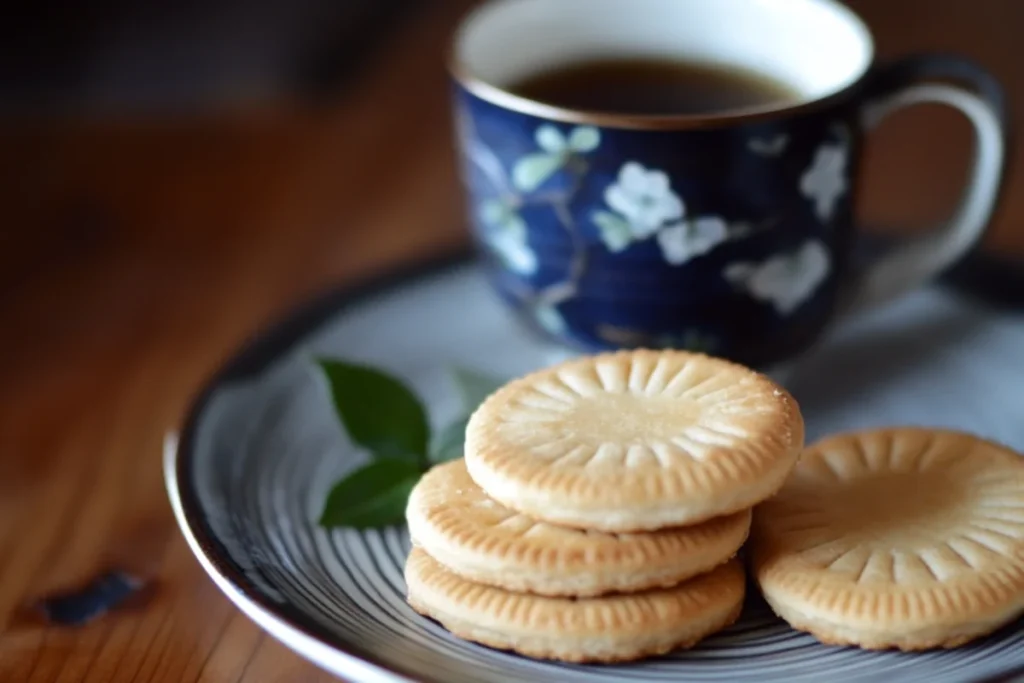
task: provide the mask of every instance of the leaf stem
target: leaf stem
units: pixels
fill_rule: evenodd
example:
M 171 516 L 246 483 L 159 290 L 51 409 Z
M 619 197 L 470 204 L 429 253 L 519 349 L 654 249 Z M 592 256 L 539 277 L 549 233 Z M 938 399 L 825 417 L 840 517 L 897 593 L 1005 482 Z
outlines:
M 549 193 L 539 197 L 535 195 L 532 199 L 549 204 L 562 227 L 567 232 L 572 244 L 572 254 L 566 279 L 548 286 L 535 293 L 531 302 L 533 306 L 553 306 L 572 298 L 576 293 L 588 264 L 586 244 L 579 232 L 570 207 L 582 187 L 583 181 L 589 169 L 589 164 L 582 158 L 577 155 L 571 155 L 565 167 L 572 175 L 573 179 L 569 188 L 565 192 Z
M 506 205 L 516 208 L 528 205 L 547 205 L 551 208 L 563 229 L 567 232 L 572 244 L 572 254 L 566 279 L 537 290 L 528 286 L 521 288 L 512 287 L 514 296 L 531 307 L 554 306 L 573 297 L 587 269 L 588 261 L 586 244 L 578 229 L 570 207 L 582 187 L 583 181 L 589 169 L 587 161 L 578 154 L 572 153 L 567 156 L 565 167 L 572 177 L 570 187 L 563 191 L 554 191 L 524 195 L 514 190 L 500 161 L 490 148 L 477 138 L 474 124 L 470 116 L 461 113 L 458 120 L 458 130 L 466 154 L 471 163 L 477 166 Z

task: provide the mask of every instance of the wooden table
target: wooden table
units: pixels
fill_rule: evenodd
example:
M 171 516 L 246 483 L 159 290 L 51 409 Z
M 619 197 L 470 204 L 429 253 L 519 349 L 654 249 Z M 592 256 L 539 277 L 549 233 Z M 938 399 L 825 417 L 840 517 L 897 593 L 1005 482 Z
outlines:
M 187 120 L 0 123 L 5 219 L 0 234 L 0 544 L 0 681 L 35 683 L 328 681 L 329 677 L 270 639 L 230 605 L 203 573 L 177 532 L 165 494 L 160 467 L 161 436 L 176 423 L 203 380 L 246 336 L 316 289 L 357 281 L 380 269 L 463 245 L 464 231 L 452 156 L 440 50 L 461 3 L 455 2 L 408 25 L 343 102 L 316 112 L 269 108 Z M 903 115 L 883 129 L 872 152 L 863 214 L 874 223 L 925 221 L 939 216 L 952 205 L 966 155 L 967 133 L 952 114 Z M 854 3 L 878 29 L 883 54 L 939 45 L 968 53 L 989 64 L 1009 83 L 1022 83 L 1024 67 L 1014 55 L 1024 4 L 1011 0 L 932 2 L 927 17 L 912 13 L 910 1 L 862 0 Z M 152 578 L 154 589 L 135 604 L 76 629 L 49 627 L 23 608 L 41 596 L 79 583 L 113 564 Z M 1024 176 L 1014 174 L 1004 209 L 987 245 L 1024 252 Z

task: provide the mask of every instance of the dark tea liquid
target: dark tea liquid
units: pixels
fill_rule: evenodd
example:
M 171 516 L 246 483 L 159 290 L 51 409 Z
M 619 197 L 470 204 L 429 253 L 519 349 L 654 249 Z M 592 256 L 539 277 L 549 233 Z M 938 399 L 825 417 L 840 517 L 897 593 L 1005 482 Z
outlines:
M 779 104 L 798 98 L 795 90 L 786 84 L 762 74 L 738 68 L 666 59 L 624 59 L 619 58 L 569 64 L 528 77 L 509 88 L 514 93 L 547 104 L 566 108 L 618 113 L 648 115 L 709 114 L 732 110 Z

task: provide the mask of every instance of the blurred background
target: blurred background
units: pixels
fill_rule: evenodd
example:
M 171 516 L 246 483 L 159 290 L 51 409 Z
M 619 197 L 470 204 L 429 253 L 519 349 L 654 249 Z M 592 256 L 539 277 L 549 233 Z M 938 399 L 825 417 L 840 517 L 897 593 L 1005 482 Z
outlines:
M 33 361 L 3 354 L 19 371 L 33 373 L 58 334 L 80 334 L 79 348 L 98 336 L 106 347 L 122 339 L 114 328 L 171 330 L 178 306 L 209 329 L 189 338 L 208 349 L 224 323 L 234 336 L 302 295 L 339 278 L 354 278 L 393 262 L 451 248 L 465 239 L 450 142 L 443 55 L 451 26 L 472 2 L 465 0 L 326 0 L 190 2 L 97 0 L 86 3 L 22 3 L 4 23 L 0 72 L 0 131 L 8 212 L 0 250 L 0 300 L 7 323 L 23 329 Z M 954 111 L 935 107 L 902 112 L 888 121 L 872 141 L 860 213 L 874 229 L 915 231 L 949 214 L 965 173 L 970 139 L 967 126 Z M 1024 88 L 1024 66 L 1016 49 L 1024 4 L 1013 0 L 937 0 L 925 11 L 912 0 L 849 0 L 874 29 L 882 57 L 920 50 L 962 52 L 990 68 L 1005 83 L 1016 106 Z M 985 245 L 994 250 L 1024 250 L 1022 175 L 1011 172 L 1003 208 Z M 61 321 L 51 319 L 48 295 L 60 298 Z M 204 321 L 203 311 L 217 311 L 216 320 Z
M 175 533 L 160 481 L 158 452 L 164 428 L 174 424 L 201 382 L 239 342 L 305 296 L 325 287 L 351 283 L 387 268 L 458 249 L 467 243 L 452 148 L 443 56 L 451 28 L 471 3 L 467 0 L 177 0 L 96 0 L 78 3 L 17 3 L 0 22 L 0 192 L 4 217 L 0 226 L 0 574 L 0 680 L 58 680 L 33 673 L 37 657 L 103 662 L 140 645 L 83 645 L 79 637 L 12 628 L 7 617 L 24 598 L 79 579 L 111 545 L 144 531 L 180 588 L 174 602 L 184 624 L 199 610 L 230 610 L 208 585 Z M 878 233 L 913 233 L 949 214 L 965 176 L 970 140 L 968 125 L 951 110 L 925 107 L 899 113 L 884 124 L 869 146 L 866 189 L 859 199 L 864 223 Z M 1024 4 L 1018 0 L 848 0 L 873 28 L 882 58 L 922 50 L 961 52 L 990 69 L 1008 89 L 1015 129 L 1024 121 L 1024 61 L 1019 57 Z M 1016 140 L 1003 206 L 983 246 L 984 253 L 1024 259 L 1024 176 L 1015 162 L 1024 141 Z M 203 657 L 179 643 L 167 661 Z M 81 520 L 73 541 L 60 534 L 72 519 Z M 237 673 L 231 655 L 224 655 L 225 671 Z M 174 617 L 163 639 L 175 640 Z

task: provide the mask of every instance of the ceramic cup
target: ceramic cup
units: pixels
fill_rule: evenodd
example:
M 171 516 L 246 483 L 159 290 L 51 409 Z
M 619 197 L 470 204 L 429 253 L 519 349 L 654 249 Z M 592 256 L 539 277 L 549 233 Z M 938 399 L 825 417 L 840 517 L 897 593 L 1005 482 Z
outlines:
M 497 292 L 532 324 L 555 339 L 586 351 L 637 346 L 690 348 L 766 368 L 791 359 L 815 342 L 833 319 L 899 295 L 927 281 L 964 255 L 983 233 L 997 201 L 1003 173 L 1005 145 L 1003 97 L 997 82 L 976 65 L 952 56 L 914 56 L 888 64 L 875 64 L 872 34 L 861 19 L 838 1 L 818 0 L 490 0 L 468 15 L 456 32 L 451 58 L 458 140 L 473 232 Z M 859 267 L 853 260 L 857 239 L 853 208 L 864 134 L 891 112 L 922 103 L 940 103 L 960 110 L 974 127 L 976 147 L 963 198 L 952 218 L 932 232 Z M 792 101 L 765 107 L 697 115 L 633 115 L 562 108 L 516 95 L 509 87 L 534 73 L 591 58 L 658 57 L 742 67 L 775 78 L 795 91 Z

